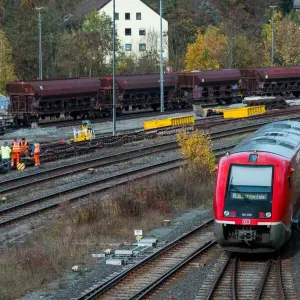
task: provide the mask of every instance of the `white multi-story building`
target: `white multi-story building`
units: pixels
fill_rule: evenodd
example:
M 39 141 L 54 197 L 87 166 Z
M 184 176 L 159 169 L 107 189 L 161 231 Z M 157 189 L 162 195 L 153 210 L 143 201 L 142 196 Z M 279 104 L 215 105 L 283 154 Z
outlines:
M 115 12 L 117 37 L 120 41 L 123 48 L 126 53 L 138 56 L 146 50 L 157 50 L 160 54 L 160 15 L 154 10 L 142 1 L 140 0 L 115 0 Z M 99 13 L 104 13 L 113 18 L 113 0 L 88 0 L 83 2 L 90 12 L 94 9 L 98 10 Z M 164 19 L 162 20 L 163 36 L 163 57 L 166 62 L 168 59 L 168 38 L 167 34 L 168 30 L 168 22 Z
M 293 8 L 297 10 L 300 10 L 300 0 L 294 0 Z

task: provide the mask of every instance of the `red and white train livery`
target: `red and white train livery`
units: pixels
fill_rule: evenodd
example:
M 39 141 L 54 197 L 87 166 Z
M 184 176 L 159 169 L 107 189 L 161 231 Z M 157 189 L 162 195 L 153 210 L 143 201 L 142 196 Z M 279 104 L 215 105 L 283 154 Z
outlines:
M 281 121 L 265 125 L 245 140 L 220 160 L 219 164 L 215 190 L 214 203 L 215 235 L 218 243 L 227 250 L 237 252 L 273 252 L 280 248 L 291 236 L 291 226 L 292 222 L 298 223 L 300 203 L 300 123 L 289 121 Z

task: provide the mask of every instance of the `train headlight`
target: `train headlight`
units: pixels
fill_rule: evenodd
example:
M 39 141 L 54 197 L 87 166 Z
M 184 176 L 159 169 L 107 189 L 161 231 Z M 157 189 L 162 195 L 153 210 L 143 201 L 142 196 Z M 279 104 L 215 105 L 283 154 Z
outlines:
M 224 215 L 227 216 L 229 216 L 229 211 L 224 211 Z
M 271 216 L 271 212 L 267 212 L 266 215 L 267 218 L 270 218 Z

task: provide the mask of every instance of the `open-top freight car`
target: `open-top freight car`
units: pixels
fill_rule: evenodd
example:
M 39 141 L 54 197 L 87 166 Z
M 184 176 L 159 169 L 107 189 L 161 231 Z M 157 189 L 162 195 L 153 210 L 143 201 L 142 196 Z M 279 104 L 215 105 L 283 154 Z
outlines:
M 292 67 L 286 67 L 264 68 L 241 69 L 241 77 L 240 88 L 244 96 L 259 96 L 257 95 L 266 96 L 287 96 L 292 95 L 296 97 L 300 96 L 300 66 L 294 66 Z
M 119 76 L 116 77 L 116 83 L 118 90 L 118 98 L 123 107 L 126 111 L 130 108 L 128 107 L 131 106 L 133 110 L 140 109 L 145 109 L 152 108 L 155 112 L 160 106 L 160 74 L 149 74 L 147 75 L 141 75 Z M 180 99 L 176 98 L 176 92 L 178 80 L 178 77 L 176 73 L 165 73 L 163 77 L 164 81 L 164 103 L 166 108 L 175 109 L 181 107 L 186 107 L 187 103 L 185 100 L 181 101 Z
M 241 74 L 239 70 L 210 70 L 206 71 L 197 71 L 181 73 L 178 74 L 178 88 L 181 98 L 185 98 L 195 103 L 200 102 L 209 103 L 216 102 L 219 104 L 225 104 L 234 103 L 238 97 L 239 89 L 239 82 L 241 78 Z
M 184 108 L 188 105 L 205 103 L 216 104 L 234 103 L 241 100 L 241 96 L 281 96 L 269 101 L 262 97 L 249 105 L 266 104 L 267 108 L 277 107 L 278 108 L 286 106 L 285 100 L 276 101 L 288 95 L 300 96 L 300 66 L 294 67 L 265 68 L 234 70 L 216 70 L 169 73 L 164 73 L 164 98 L 165 108 L 170 109 Z M 112 95 L 113 85 L 111 76 L 106 77 L 86 78 L 79 78 L 63 80 L 50 80 L 8 83 L 6 88 L 10 99 L 9 111 L 15 118 L 16 122 L 23 124 L 29 123 L 48 116 L 53 117 L 59 117 L 61 113 L 67 116 L 89 118 L 110 114 L 112 107 Z M 151 108 L 156 111 L 160 105 L 160 74 L 149 74 L 146 75 L 116 76 L 116 106 L 117 114 L 121 114 L 123 109 L 127 111 L 131 105 L 133 110 L 138 109 Z
M 9 111 L 13 116 L 17 122 L 25 125 L 31 122 L 37 122 L 39 117 L 43 119 L 48 116 L 57 118 L 63 113 L 66 117 L 71 116 L 75 119 L 79 116 L 83 118 L 88 117 L 92 114 L 99 114 L 104 111 L 109 111 L 111 108 L 110 94 L 105 93 L 105 87 L 101 90 L 100 78 L 74 78 L 65 80 L 49 80 L 21 82 L 9 82 L 6 87 L 7 92 L 10 98 Z

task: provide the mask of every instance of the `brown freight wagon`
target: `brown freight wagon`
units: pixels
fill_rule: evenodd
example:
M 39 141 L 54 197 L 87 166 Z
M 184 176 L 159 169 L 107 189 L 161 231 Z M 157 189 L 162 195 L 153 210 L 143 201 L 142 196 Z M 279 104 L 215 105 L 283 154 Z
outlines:
M 9 111 L 14 117 L 17 123 L 26 125 L 31 122 L 37 122 L 39 118 L 43 119 L 48 116 L 57 118 L 62 114 L 67 117 L 71 116 L 75 119 L 79 116 L 83 118 L 93 116 L 99 116 L 104 112 L 109 112 L 111 109 L 111 99 L 109 95 L 110 91 L 105 91 L 105 87 L 101 88 L 101 78 L 74 78 L 76 79 L 58 80 L 51 80 L 19 82 L 9 82 L 6 87 L 7 92 L 10 98 Z
M 153 110 L 157 110 L 160 105 L 160 74 L 149 74 L 147 75 L 116 76 L 116 82 L 118 89 L 118 96 L 119 100 L 122 104 L 124 109 L 128 110 L 131 105 L 133 110 L 138 109 L 152 108 Z M 187 103 L 184 101 L 181 102 L 180 99 L 176 99 L 176 90 L 178 81 L 178 77 L 176 73 L 166 73 L 163 75 L 164 81 L 164 103 L 166 108 L 174 109 L 180 107 L 185 107 Z
M 239 89 L 239 82 L 241 78 L 241 74 L 239 70 L 217 70 L 197 71 L 181 73 L 178 74 L 178 89 L 181 98 L 185 98 L 194 103 L 211 103 L 215 102 L 220 104 L 231 103 L 235 102 L 238 97 Z
M 240 87 L 243 95 L 248 96 L 256 95 L 267 96 L 292 96 L 299 97 L 300 93 L 300 66 L 295 66 L 291 67 L 285 67 L 263 68 L 241 69 L 241 82 Z

